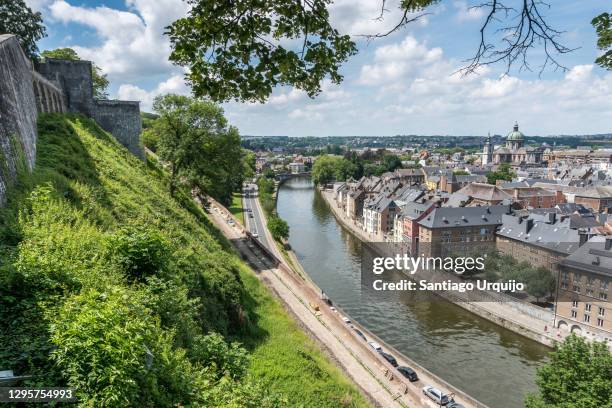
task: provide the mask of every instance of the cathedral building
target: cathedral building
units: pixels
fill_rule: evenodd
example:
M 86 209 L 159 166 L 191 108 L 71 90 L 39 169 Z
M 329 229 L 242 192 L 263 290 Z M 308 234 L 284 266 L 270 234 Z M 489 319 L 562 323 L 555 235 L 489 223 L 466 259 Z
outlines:
M 514 166 L 529 165 L 537 165 L 543 162 L 544 147 L 537 147 L 525 146 L 525 139 L 523 133 L 519 131 L 519 127 L 516 122 L 513 129 L 507 136 L 505 145 L 494 149 L 489 135 L 484 144 L 481 163 L 482 165 L 493 164 L 500 164 L 507 163 Z

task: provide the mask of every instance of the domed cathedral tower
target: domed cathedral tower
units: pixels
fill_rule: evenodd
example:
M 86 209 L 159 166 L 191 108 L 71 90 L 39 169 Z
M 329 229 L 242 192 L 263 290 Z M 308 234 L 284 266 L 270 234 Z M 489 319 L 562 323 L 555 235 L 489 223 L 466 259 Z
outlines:
M 523 133 L 519 131 L 519 126 L 517 122 L 515 122 L 513 130 L 507 136 L 506 147 L 513 150 L 517 150 L 523 147 L 524 143 L 524 137 Z
M 493 147 L 491 139 L 490 132 L 489 132 L 487 137 L 484 143 L 483 151 L 481 161 L 482 166 L 485 166 L 492 163 L 493 161 Z

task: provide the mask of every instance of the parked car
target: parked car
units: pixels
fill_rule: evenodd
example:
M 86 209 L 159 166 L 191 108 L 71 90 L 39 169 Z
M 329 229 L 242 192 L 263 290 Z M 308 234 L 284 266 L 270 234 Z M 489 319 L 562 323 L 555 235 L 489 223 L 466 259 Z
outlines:
M 348 318 L 344 316 L 343 315 L 342 319 L 346 324 L 350 324 L 351 322 L 352 321 Z
M 252 236 L 255 238 L 258 238 L 259 237 L 258 233 L 254 232 L 253 234 L 252 232 Z
M 373 341 L 368 342 L 368 343 L 372 348 L 378 352 L 381 352 L 382 350 L 382 349 L 381 345 Z
M 251 218 L 255 218 L 254 217 L 253 213 L 249 213 L 249 217 Z
M 388 353 L 381 351 L 380 353 L 392 366 L 397 367 L 398 365 L 397 361 L 395 358 L 395 357 Z
M 419 380 L 419 379 L 415 371 L 409 367 L 404 366 L 400 366 L 396 368 L 399 372 L 411 382 L 414 382 Z
M 365 336 L 359 329 L 355 328 L 353 328 L 356 334 L 360 337 L 365 341 L 367 341 L 367 340 Z
M 446 406 L 449 402 L 449 400 L 448 396 L 441 391 L 436 388 L 432 386 L 425 386 L 422 390 L 425 395 L 427 396 L 437 404 Z

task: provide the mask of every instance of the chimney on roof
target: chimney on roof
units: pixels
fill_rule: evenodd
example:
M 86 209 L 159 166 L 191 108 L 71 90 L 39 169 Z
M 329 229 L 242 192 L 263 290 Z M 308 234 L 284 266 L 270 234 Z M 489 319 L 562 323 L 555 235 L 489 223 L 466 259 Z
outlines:
M 548 216 L 547 223 L 552 224 L 554 224 L 556 220 L 556 213 L 552 212 L 547 214 Z
M 588 233 L 583 229 L 579 229 L 579 246 L 581 246 L 587 242 L 589 238 Z
M 526 221 L 525 225 L 526 231 L 524 232 L 529 233 L 532 228 L 533 228 L 534 220 L 529 218 Z

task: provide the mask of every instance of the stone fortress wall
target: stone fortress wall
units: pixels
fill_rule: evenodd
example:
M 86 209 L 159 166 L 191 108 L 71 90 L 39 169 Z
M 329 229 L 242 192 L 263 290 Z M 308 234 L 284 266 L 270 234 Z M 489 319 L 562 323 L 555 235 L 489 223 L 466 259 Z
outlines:
M 48 59 L 41 63 L 33 64 L 23 52 L 16 37 L 9 34 L 2 34 L 0 38 L 0 206 L 6 199 L 6 191 L 9 184 L 15 180 L 20 169 L 31 171 L 35 165 L 37 134 L 37 118 L 40 113 L 66 112 L 81 113 L 96 120 L 102 128 L 110 133 L 131 152 L 139 158 L 144 159 L 144 152 L 140 143 L 141 123 L 139 101 L 98 100 L 93 98 L 92 64 L 88 61 L 71 61 Z

